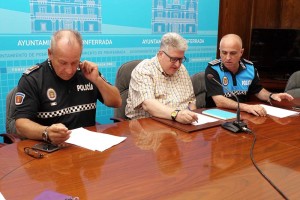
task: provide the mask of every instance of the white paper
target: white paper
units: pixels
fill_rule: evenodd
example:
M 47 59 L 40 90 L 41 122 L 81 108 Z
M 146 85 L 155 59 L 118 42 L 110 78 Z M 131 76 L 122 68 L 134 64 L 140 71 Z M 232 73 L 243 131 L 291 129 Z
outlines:
M 208 115 L 204 115 L 202 114 L 196 113 L 198 118 L 197 122 L 193 122 L 192 125 L 199 125 L 208 123 L 218 121 L 219 119 L 207 116 Z
M 79 146 L 92 150 L 104 151 L 105 150 L 115 145 L 120 143 L 126 139 L 126 137 L 123 137 L 111 135 L 103 133 L 94 132 L 83 128 L 76 128 L 78 129 L 73 129 L 69 139 L 65 143 L 70 143 Z
M 5 199 L 1 192 L 0 193 L 0 200 L 5 200 Z
M 259 104 L 263 107 L 264 107 L 268 115 L 274 116 L 280 118 L 288 117 L 289 116 L 296 115 L 300 114 L 298 112 L 285 109 L 279 108 L 272 106 L 265 105 L 263 104 Z

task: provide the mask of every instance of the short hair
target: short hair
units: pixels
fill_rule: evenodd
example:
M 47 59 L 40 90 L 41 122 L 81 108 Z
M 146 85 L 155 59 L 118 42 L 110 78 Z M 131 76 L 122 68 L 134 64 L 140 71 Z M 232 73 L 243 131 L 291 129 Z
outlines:
M 243 48 L 243 44 L 242 40 L 240 36 L 236 34 L 227 34 L 223 36 L 220 41 L 219 46 L 221 46 L 221 44 L 225 41 L 230 40 L 234 41 L 242 48 Z
M 56 32 L 52 35 L 51 40 L 50 48 L 53 53 L 56 46 L 57 41 L 58 41 L 63 38 L 67 38 L 70 45 L 73 44 L 74 39 L 75 37 L 75 41 L 80 45 L 82 52 L 83 46 L 83 42 L 81 34 L 78 31 L 70 29 L 63 29 Z
M 164 50 L 168 51 L 170 47 L 171 48 L 182 51 L 186 51 L 188 49 L 187 40 L 186 40 L 181 36 L 177 33 L 173 32 L 169 32 L 169 33 L 164 34 L 161 39 L 160 50 Z

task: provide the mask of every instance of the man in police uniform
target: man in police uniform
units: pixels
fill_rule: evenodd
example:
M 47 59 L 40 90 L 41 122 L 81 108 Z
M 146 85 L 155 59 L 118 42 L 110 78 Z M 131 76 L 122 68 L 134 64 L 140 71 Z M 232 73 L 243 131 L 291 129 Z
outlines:
M 252 62 L 241 58 L 244 50 L 242 47 L 242 40 L 238 35 L 232 34 L 228 34 L 223 37 L 220 42 L 220 58 L 210 62 L 205 70 L 205 74 L 207 93 L 207 107 L 217 106 L 218 107 L 232 109 L 237 109 L 237 103 L 235 98 L 225 89 L 212 80 L 207 77 L 212 76 L 230 91 L 234 93 L 238 98 L 240 102 L 240 110 L 259 116 L 266 116 L 266 111 L 261 105 L 250 105 L 245 103 L 247 100 L 249 95 L 254 94 L 261 100 L 265 101 L 269 101 L 273 100 L 277 101 L 281 101 L 282 99 L 293 100 L 292 96 L 286 93 L 272 93 L 263 88 L 260 84 L 257 70 L 254 67 Z
M 26 138 L 42 140 L 56 144 L 60 144 L 69 138 L 71 132 L 70 129 L 95 125 L 96 105 L 97 99 L 109 107 L 120 107 L 122 102 L 119 92 L 117 88 L 109 84 L 99 72 L 96 64 L 88 61 L 81 62 L 80 59 L 82 53 L 83 45 L 81 36 L 78 32 L 71 30 L 62 30 L 57 32 L 52 36 L 50 48 L 48 50 L 48 59 L 42 63 L 34 66 L 25 71 L 18 84 L 18 91 L 15 96 L 16 111 L 15 115 L 16 121 L 16 127 L 19 134 Z

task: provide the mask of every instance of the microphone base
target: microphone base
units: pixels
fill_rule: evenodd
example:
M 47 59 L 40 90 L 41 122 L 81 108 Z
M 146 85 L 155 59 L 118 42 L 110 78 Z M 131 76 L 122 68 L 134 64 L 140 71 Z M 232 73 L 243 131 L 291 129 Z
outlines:
M 238 133 L 246 131 L 243 129 L 247 128 L 247 125 L 242 121 L 234 121 L 232 122 L 226 122 L 221 125 L 224 129 L 228 130 L 234 133 Z

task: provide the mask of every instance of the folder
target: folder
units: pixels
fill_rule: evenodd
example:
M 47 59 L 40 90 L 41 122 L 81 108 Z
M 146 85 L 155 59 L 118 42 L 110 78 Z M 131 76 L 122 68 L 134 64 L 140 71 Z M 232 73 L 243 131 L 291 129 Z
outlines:
M 202 114 L 208 115 L 213 117 L 225 120 L 230 119 L 236 118 L 236 113 L 231 112 L 219 109 L 217 108 L 213 108 L 215 109 L 209 109 L 202 111 Z

